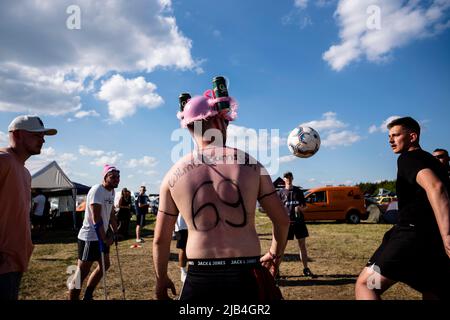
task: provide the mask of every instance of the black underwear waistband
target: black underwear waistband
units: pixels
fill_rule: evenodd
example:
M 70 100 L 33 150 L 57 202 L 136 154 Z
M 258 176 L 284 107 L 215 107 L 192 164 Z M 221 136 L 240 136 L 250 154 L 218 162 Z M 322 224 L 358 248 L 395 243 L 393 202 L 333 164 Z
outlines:
M 209 269 L 229 267 L 238 266 L 260 266 L 260 258 L 258 255 L 253 257 L 241 257 L 229 258 L 207 259 L 192 259 L 188 260 L 189 268 L 202 268 Z

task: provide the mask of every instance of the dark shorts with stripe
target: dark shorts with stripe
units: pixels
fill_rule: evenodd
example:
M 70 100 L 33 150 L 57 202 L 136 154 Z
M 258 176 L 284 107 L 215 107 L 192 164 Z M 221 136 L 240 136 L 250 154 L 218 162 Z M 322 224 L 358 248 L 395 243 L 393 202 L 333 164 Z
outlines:
M 442 241 L 437 238 L 433 241 L 429 240 L 434 236 L 426 236 L 422 234 L 413 226 L 402 226 L 396 225 L 384 235 L 382 243 L 372 256 L 367 264 L 368 267 L 374 266 L 376 272 L 389 279 L 405 283 L 414 289 L 420 292 L 432 292 L 444 299 L 450 299 L 450 258 L 446 256 Z
M 145 214 L 137 213 L 136 216 L 136 225 L 140 225 L 138 226 L 143 227 L 145 226 Z
M 274 279 L 267 269 L 259 264 L 260 257 L 239 257 L 237 258 L 213 259 L 206 259 L 202 260 L 198 259 L 188 261 L 188 273 L 181 292 L 180 300 L 189 302 L 214 303 L 223 303 L 224 301 L 241 302 L 268 302 L 282 300 L 281 292 L 275 283 Z
M 176 244 L 176 248 L 181 249 L 185 249 L 186 247 L 188 236 L 188 231 L 187 229 L 183 229 L 183 230 L 176 231 L 175 234 L 177 242 Z
M 294 238 L 294 234 L 296 239 L 301 239 L 305 238 L 309 236 L 309 233 L 304 220 L 298 220 L 294 221 L 291 221 L 290 223 L 288 235 L 288 240 L 293 240 Z
M 99 243 L 98 241 L 85 241 L 78 239 L 78 259 L 82 261 L 101 261 L 101 256 L 100 252 Z M 106 246 L 105 250 L 105 254 L 109 254 L 109 246 Z

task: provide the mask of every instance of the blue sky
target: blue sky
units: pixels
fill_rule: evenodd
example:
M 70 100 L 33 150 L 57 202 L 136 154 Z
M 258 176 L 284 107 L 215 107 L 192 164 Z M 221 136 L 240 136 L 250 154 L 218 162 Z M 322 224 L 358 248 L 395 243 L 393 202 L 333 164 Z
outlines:
M 238 118 L 230 128 L 231 136 L 238 138 L 261 129 L 278 129 L 280 137 L 270 136 L 271 148 L 249 150 L 253 155 L 268 154 L 273 179 L 290 169 L 295 175 L 294 183 L 307 188 L 327 184 L 350 184 L 396 178 L 396 156 L 390 151 L 383 125 L 391 116 L 411 115 L 423 125 L 422 147 L 430 152 L 437 147 L 449 148 L 450 125 L 450 1 L 353 0 L 227 1 L 218 5 L 210 1 L 177 1 L 163 0 L 133 1 L 21 1 L 0 3 L 0 146 L 7 145 L 7 126 L 16 115 L 28 113 L 39 114 L 47 126 L 57 128 L 59 135 L 47 139 L 42 155 L 29 161 L 57 160 L 73 181 L 90 185 L 100 182 L 101 164 L 115 163 L 122 171 L 121 186 L 136 190 L 140 184 L 146 184 L 151 193 L 157 193 L 164 174 L 173 163 L 172 152 L 180 141 L 171 141 L 171 135 L 180 131 L 176 115 L 178 94 L 186 91 L 198 95 L 211 88 L 211 79 L 218 74 L 229 78 L 229 92 L 239 103 Z M 308 124 L 321 134 L 322 148 L 312 158 L 302 159 L 290 157 L 286 142 L 287 134 L 299 124 Z M 65 10 L 71 5 L 79 7 L 79 29 L 74 28 L 77 16 Z

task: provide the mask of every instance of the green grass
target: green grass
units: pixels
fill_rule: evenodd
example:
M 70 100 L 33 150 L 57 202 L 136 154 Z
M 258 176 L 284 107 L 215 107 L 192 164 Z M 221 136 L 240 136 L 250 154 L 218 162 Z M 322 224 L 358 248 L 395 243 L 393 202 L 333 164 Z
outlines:
M 305 278 L 302 274 L 303 267 L 298 254 L 298 246 L 296 241 L 289 241 L 285 253 L 285 258 L 280 268 L 283 278 L 279 282 L 284 298 L 288 300 L 345 300 L 354 299 L 354 284 L 358 275 L 371 255 L 380 243 L 383 235 L 391 226 L 389 225 L 363 223 L 358 225 L 331 223 L 308 223 L 310 237 L 306 240 L 310 259 L 309 266 L 320 278 L 314 279 Z M 24 275 L 19 299 L 66 299 L 67 295 L 66 281 L 70 275 L 66 273 L 68 267 L 76 264 L 77 256 L 76 235 L 68 231 L 50 231 L 45 240 L 36 244 L 28 272 Z M 155 216 L 147 215 L 147 224 L 144 228 L 143 235 L 146 241 L 141 248 L 130 249 L 134 239 L 119 242 L 118 246 L 125 285 L 127 299 L 139 299 L 143 300 L 154 299 L 154 271 L 152 259 L 152 245 Z M 117 265 L 115 248 L 111 247 L 111 268 L 107 275 L 107 285 L 110 299 L 121 299 L 120 280 Z M 265 214 L 257 212 L 256 223 L 261 242 L 262 254 L 269 249 L 271 237 L 271 223 Z M 415 291 L 402 284 L 397 284 L 385 293 L 384 299 L 420 299 L 420 295 Z M 175 242 L 172 241 L 171 254 L 168 271 L 177 288 L 177 294 L 181 287 Z M 102 283 L 100 283 L 96 292 L 96 299 L 103 299 Z M 130 227 L 130 235 L 134 237 L 134 222 Z

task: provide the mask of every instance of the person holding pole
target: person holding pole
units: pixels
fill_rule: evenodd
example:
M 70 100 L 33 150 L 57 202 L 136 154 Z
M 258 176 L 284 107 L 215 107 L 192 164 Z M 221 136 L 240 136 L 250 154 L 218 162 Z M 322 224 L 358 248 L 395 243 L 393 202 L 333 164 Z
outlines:
M 85 215 L 82 227 L 78 235 L 78 264 L 77 273 L 69 290 L 69 300 L 78 300 L 81 292 L 82 283 L 89 273 L 94 260 L 98 262 L 97 268 L 93 271 L 88 280 L 84 296 L 84 300 L 92 300 L 94 290 L 103 276 L 103 282 L 105 297 L 107 300 L 106 283 L 106 272 L 110 266 L 109 247 L 112 245 L 114 236 L 107 236 L 107 231 L 110 225 L 115 235 L 117 231 L 117 224 L 114 212 L 114 203 L 115 191 L 120 181 L 120 172 L 116 167 L 109 165 L 105 165 L 103 171 L 103 182 L 92 187 L 87 195 Z

